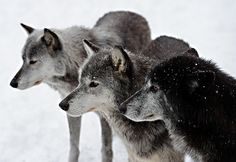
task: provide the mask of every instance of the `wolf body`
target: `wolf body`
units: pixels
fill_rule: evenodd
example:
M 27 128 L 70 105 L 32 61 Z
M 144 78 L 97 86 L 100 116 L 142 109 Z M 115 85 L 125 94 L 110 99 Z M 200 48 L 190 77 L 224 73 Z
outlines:
M 96 43 L 102 46 L 108 46 L 121 45 L 130 50 L 135 52 L 143 50 L 150 41 L 150 30 L 147 21 L 141 16 L 133 12 L 119 11 L 109 12 L 99 19 L 93 28 L 91 29 L 79 26 L 75 26 L 64 29 L 49 29 L 45 28 L 44 30 L 36 29 L 26 25 L 22 24 L 23 28 L 27 31 L 29 35 L 24 47 L 22 56 L 23 60 L 23 64 L 21 68 L 10 83 L 12 87 L 20 89 L 26 89 L 43 82 L 47 84 L 54 89 L 58 91 L 62 98 L 69 94 L 78 84 L 78 71 L 85 59 L 89 57 L 82 46 L 82 40 L 87 39 Z M 70 132 L 70 143 L 69 162 L 77 162 L 79 154 L 79 144 L 81 117 L 75 118 L 68 116 L 68 120 Z M 102 136 L 102 162 L 112 162 L 112 147 L 111 143 L 112 137 L 112 132 L 107 122 L 101 116 Z
M 162 120 L 164 121 L 170 133 L 170 136 L 176 149 L 188 154 L 197 161 L 210 162 L 234 162 L 236 158 L 236 117 L 236 80 L 221 70 L 213 63 L 200 58 L 185 56 L 178 56 L 162 63 L 156 66 L 149 75 L 146 85 L 128 99 L 121 105 L 121 109 L 125 109 L 124 113 L 128 118 L 138 122 Z

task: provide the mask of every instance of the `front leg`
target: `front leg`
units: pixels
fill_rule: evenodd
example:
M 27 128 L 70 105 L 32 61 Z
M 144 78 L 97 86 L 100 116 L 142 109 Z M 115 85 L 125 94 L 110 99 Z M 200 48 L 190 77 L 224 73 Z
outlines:
M 101 124 L 102 138 L 102 151 L 101 149 L 102 155 L 102 162 L 112 162 L 113 157 L 112 144 L 112 130 L 105 118 L 102 117 L 102 115 L 99 115 Z
M 79 154 L 80 154 L 79 147 L 80 137 L 81 121 L 81 117 L 71 117 L 67 115 L 68 122 L 69 126 L 70 142 L 69 158 L 69 162 L 78 162 Z

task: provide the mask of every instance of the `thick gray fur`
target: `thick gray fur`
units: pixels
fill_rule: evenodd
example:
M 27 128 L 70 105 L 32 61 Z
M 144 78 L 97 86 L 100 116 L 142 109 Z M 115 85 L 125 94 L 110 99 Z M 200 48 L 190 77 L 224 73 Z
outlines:
M 183 51 L 187 51 L 189 48 L 189 44 L 183 40 L 168 36 L 162 36 L 158 37 L 149 44 L 142 52 L 144 55 L 157 60 L 159 61 L 161 60 L 165 60 L 174 57 L 178 55 L 183 54 Z
M 66 109 L 68 115 L 73 116 L 80 116 L 89 111 L 96 111 L 101 113 L 106 119 L 123 141 L 128 151 L 129 157 L 129 161 L 136 162 L 152 162 L 156 161 L 165 162 L 178 162 L 183 161 L 183 155 L 178 152 L 172 147 L 168 132 L 162 121 L 136 123 L 121 114 L 118 109 L 118 105 L 141 87 L 144 83 L 146 75 L 155 64 L 165 57 L 168 58 L 175 49 L 169 49 L 176 46 L 169 46 L 169 41 L 173 41 L 174 38 L 164 36 L 158 38 L 150 43 L 153 44 L 160 43 L 156 49 L 152 48 L 153 53 L 149 53 L 151 57 L 156 58 L 156 59 L 152 59 L 149 57 L 143 56 L 147 54 L 137 55 L 124 51 L 121 47 L 111 48 L 99 48 L 97 51 L 87 50 L 90 54 L 90 58 L 86 60 L 81 69 L 80 76 L 80 83 L 78 87 L 59 104 L 65 111 Z M 180 40 L 176 41 L 185 47 L 182 52 L 189 48 L 188 44 Z M 91 46 L 91 43 L 87 44 L 85 41 L 85 46 Z M 161 49 L 158 47 L 164 47 Z
M 133 52 L 140 51 L 150 42 L 150 30 L 147 21 L 141 16 L 135 13 L 122 11 L 115 12 L 109 12 L 99 19 L 95 26 L 91 29 L 88 28 L 75 26 L 64 29 L 36 29 L 22 24 L 23 28 L 27 31 L 29 35 L 27 40 L 23 49 L 23 63 L 22 67 L 11 82 L 11 86 L 20 89 L 26 89 L 43 82 L 59 92 L 62 98 L 69 94 L 78 84 L 78 70 L 80 66 L 88 56 L 82 44 L 82 40 L 85 39 L 89 40 L 101 46 L 107 46 L 121 45 Z M 68 116 L 68 120 L 70 132 L 70 143 L 69 162 L 77 162 L 79 155 L 79 141 L 80 133 L 81 117 L 75 118 Z M 102 135 L 102 162 L 111 162 L 113 157 L 112 148 L 112 132 L 107 122 L 101 117 Z

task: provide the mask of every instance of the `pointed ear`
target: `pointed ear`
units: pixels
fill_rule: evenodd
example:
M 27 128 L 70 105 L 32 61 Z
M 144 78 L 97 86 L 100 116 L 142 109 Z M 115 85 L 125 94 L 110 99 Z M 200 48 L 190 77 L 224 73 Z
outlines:
M 188 83 L 187 82 L 190 91 L 191 93 L 195 91 L 196 89 L 203 90 L 208 90 L 211 86 L 212 85 L 214 84 L 215 78 L 215 72 L 214 72 L 210 70 L 208 71 L 198 71 L 191 74 L 189 76 L 187 79 Z
M 129 57 L 125 50 L 120 46 L 115 46 L 115 47 L 112 52 L 112 60 L 115 71 L 118 71 L 120 73 L 125 73 L 131 64 L 130 58 Z
M 99 47 L 94 44 L 91 42 L 85 39 L 83 41 L 83 45 L 86 52 L 89 56 L 95 54 L 93 53 L 97 53 L 99 51 Z
M 22 29 L 26 29 L 24 30 L 29 34 L 31 34 L 35 29 L 29 26 L 22 23 L 19 24 L 24 28 Z
M 63 49 L 62 48 L 62 45 L 57 35 L 57 34 L 50 30 L 46 28 L 44 30 L 44 37 L 43 35 L 42 40 L 48 48 L 54 51 L 59 50 Z
M 195 56 L 195 57 L 199 57 L 198 52 L 197 53 L 196 49 L 192 48 L 189 48 L 188 50 L 184 52 L 184 55 Z

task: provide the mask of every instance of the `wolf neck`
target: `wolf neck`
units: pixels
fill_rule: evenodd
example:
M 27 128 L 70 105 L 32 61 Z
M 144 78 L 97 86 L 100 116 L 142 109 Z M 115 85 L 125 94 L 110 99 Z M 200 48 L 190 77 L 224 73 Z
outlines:
M 154 155 L 159 156 L 161 162 L 162 161 L 172 161 L 169 159 L 176 159 L 177 162 L 181 161 L 181 157 L 173 148 L 169 146 L 170 140 L 169 142 L 168 132 L 165 128 L 164 124 L 163 123 L 159 121 L 151 122 L 134 122 L 130 120 L 121 114 L 114 108 L 102 112 L 101 114 L 107 119 L 109 123 L 124 142 L 128 150 L 134 153 L 140 158 L 147 159 L 151 159 Z M 164 155 L 162 151 L 165 151 L 165 155 Z
M 74 27 L 67 28 L 62 30 L 52 29 L 59 37 L 63 47 L 62 51 L 57 53 L 57 54 L 62 56 L 58 57 L 63 66 L 65 66 L 65 73 L 62 75 L 57 76 L 53 76 L 53 77 L 48 79 L 46 82 L 49 86 L 58 91 L 62 97 L 64 97 L 70 93 L 78 84 L 78 70 L 80 66 L 86 58 L 86 54 L 83 48 L 82 43 L 82 39 L 89 39 L 90 37 L 90 29 L 79 27 L 74 26 Z
M 63 30 L 52 30 L 58 34 L 62 42 L 63 46 L 63 53 L 62 51 L 63 57 L 62 62 L 66 67 L 66 71 L 64 75 L 65 76 L 55 76 L 51 78 L 47 81 L 47 84 L 58 91 L 63 97 L 69 94 L 78 84 L 78 71 L 80 67 L 84 61 L 87 57 L 87 55 L 85 51 L 82 43 L 83 39 L 86 39 L 92 41 L 98 45 L 103 46 L 111 46 L 119 44 L 122 44 L 122 42 L 119 36 L 118 36 L 112 32 L 108 32 L 104 31 L 98 27 L 90 29 L 82 27 L 72 26 L 74 27 L 67 28 Z
M 142 54 L 134 54 L 130 53 L 129 56 L 132 62 L 133 66 L 133 75 L 131 88 L 133 90 L 129 92 L 128 93 L 129 96 L 125 97 L 127 98 L 133 94 L 134 93 L 141 88 L 145 81 L 145 76 L 148 74 L 152 67 L 156 62 L 156 60 L 150 58 L 145 56 Z

